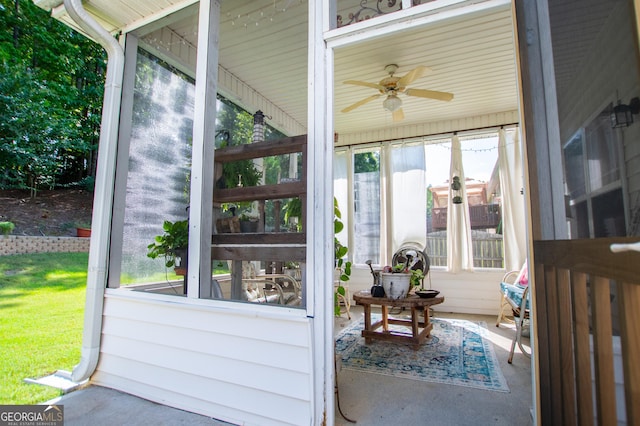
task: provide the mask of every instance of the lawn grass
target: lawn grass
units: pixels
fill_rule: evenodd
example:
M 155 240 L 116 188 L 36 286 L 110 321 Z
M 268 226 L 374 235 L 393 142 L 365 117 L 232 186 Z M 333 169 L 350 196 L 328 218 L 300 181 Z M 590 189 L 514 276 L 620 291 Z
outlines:
M 88 253 L 45 253 L 37 254 L 0 256 L 0 405 L 41 403 L 61 395 L 60 391 L 50 387 L 24 383 L 23 378 L 38 378 L 60 370 L 71 371 L 80 359 L 88 259 Z M 182 279 L 171 271 L 158 273 L 149 280 L 161 282 L 172 279 Z M 214 264 L 215 273 L 228 273 L 226 263 Z
M 32 404 L 47 401 L 60 395 L 60 391 L 49 387 L 24 383 L 23 378 L 37 378 L 61 369 L 70 371 L 80 360 L 84 305 L 88 258 L 88 253 L 45 253 L 40 254 L 0 256 L 0 404 Z

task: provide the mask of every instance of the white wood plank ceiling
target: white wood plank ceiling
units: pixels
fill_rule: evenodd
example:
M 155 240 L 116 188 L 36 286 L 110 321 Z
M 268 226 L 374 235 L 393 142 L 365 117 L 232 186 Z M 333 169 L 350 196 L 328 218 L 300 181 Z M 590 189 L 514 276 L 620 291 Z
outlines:
M 518 109 L 515 46 L 510 5 L 503 5 L 482 12 L 444 20 L 335 50 L 335 100 L 334 105 L 335 131 L 342 134 L 416 126 L 422 123 L 435 122 L 439 123 L 508 112 L 512 113 Z M 222 68 L 287 114 L 304 128 L 307 120 L 307 64 L 308 14 L 306 0 L 222 0 L 221 5 L 219 62 Z M 343 108 L 378 92 L 372 88 L 342 84 L 344 80 L 353 79 L 376 83 L 388 75 L 383 70 L 387 64 L 398 64 L 397 76 L 401 76 L 420 64 L 432 69 L 428 74 L 414 82 L 410 87 L 454 93 L 453 101 L 446 102 L 401 95 L 405 120 L 393 123 L 390 112 L 383 109 L 381 97 L 348 113 L 340 112 Z M 89 0 L 84 3 L 87 10 L 94 14 L 112 31 L 134 29 L 150 21 L 149 17 L 159 17 L 195 1 L 149 0 Z M 172 30 L 185 40 L 181 44 L 196 46 L 196 15 L 178 20 L 167 19 Z M 58 18 L 67 21 L 63 8 L 57 7 Z M 340 0 L 339 7 L 349 2 L 358 4 L 360 0 Z M 252 99 L 241 99 L 242 103 L 250 109 Z

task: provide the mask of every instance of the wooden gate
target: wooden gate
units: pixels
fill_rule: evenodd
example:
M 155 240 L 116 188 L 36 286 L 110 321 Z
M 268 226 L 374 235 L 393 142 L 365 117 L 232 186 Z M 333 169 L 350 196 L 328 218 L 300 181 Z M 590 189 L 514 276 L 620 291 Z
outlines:
M 640 252 L 632 251 L 612 253 L 610 245 L 637 243 L 637 238 L 607 238 L 605 239 L 545 241 L 534 241 L 535 319 L 537 326 L 537 357 L 539 365 L 539 379 L 540 425 L 614 425 L 626 415 L 626 424 L 640 426 L 640 310 Z M 624 402 L 616 401 L 614 355 L 614 341 L 620 340 L 620 368 L 622 375 Z M 617 413 L 616 402 L 625 406 L 620 417 Z

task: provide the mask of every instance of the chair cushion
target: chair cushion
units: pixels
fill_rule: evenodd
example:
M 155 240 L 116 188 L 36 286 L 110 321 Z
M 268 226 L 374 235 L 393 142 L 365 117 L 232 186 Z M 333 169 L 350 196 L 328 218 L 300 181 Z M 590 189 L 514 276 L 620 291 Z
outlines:
M 500 284 L 500 291 L 504 294 L 507 299 L 511 300 L 516 307 L 520 307 L 522 302 L 522 297 L 526 286 L 515 284 L 510 284 L 502 282 Z M 527 300 L 526 305 L 526 309 L 529 309 L 529 300 Z
M 515 283 L 521 285 L 519 286 L 524 286 L 528 285 L 528 269 L 527 260 L 525 260 L 523 265 L 516 278 Z

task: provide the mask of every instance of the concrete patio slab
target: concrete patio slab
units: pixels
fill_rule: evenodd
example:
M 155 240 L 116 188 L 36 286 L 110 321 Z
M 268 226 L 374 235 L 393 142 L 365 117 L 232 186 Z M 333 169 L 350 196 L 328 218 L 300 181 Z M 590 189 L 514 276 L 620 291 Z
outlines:
M 175 426 L 181 425 L 196 426 L 229 425 L 229 423 L 155 403 L 138 397 L 108 388 L 97 386 L 88 386 L 44 403 L 48 405 L 64 405 L 64 426 L 115 426 L 122 425 L 133 426 L 160 425 Z

